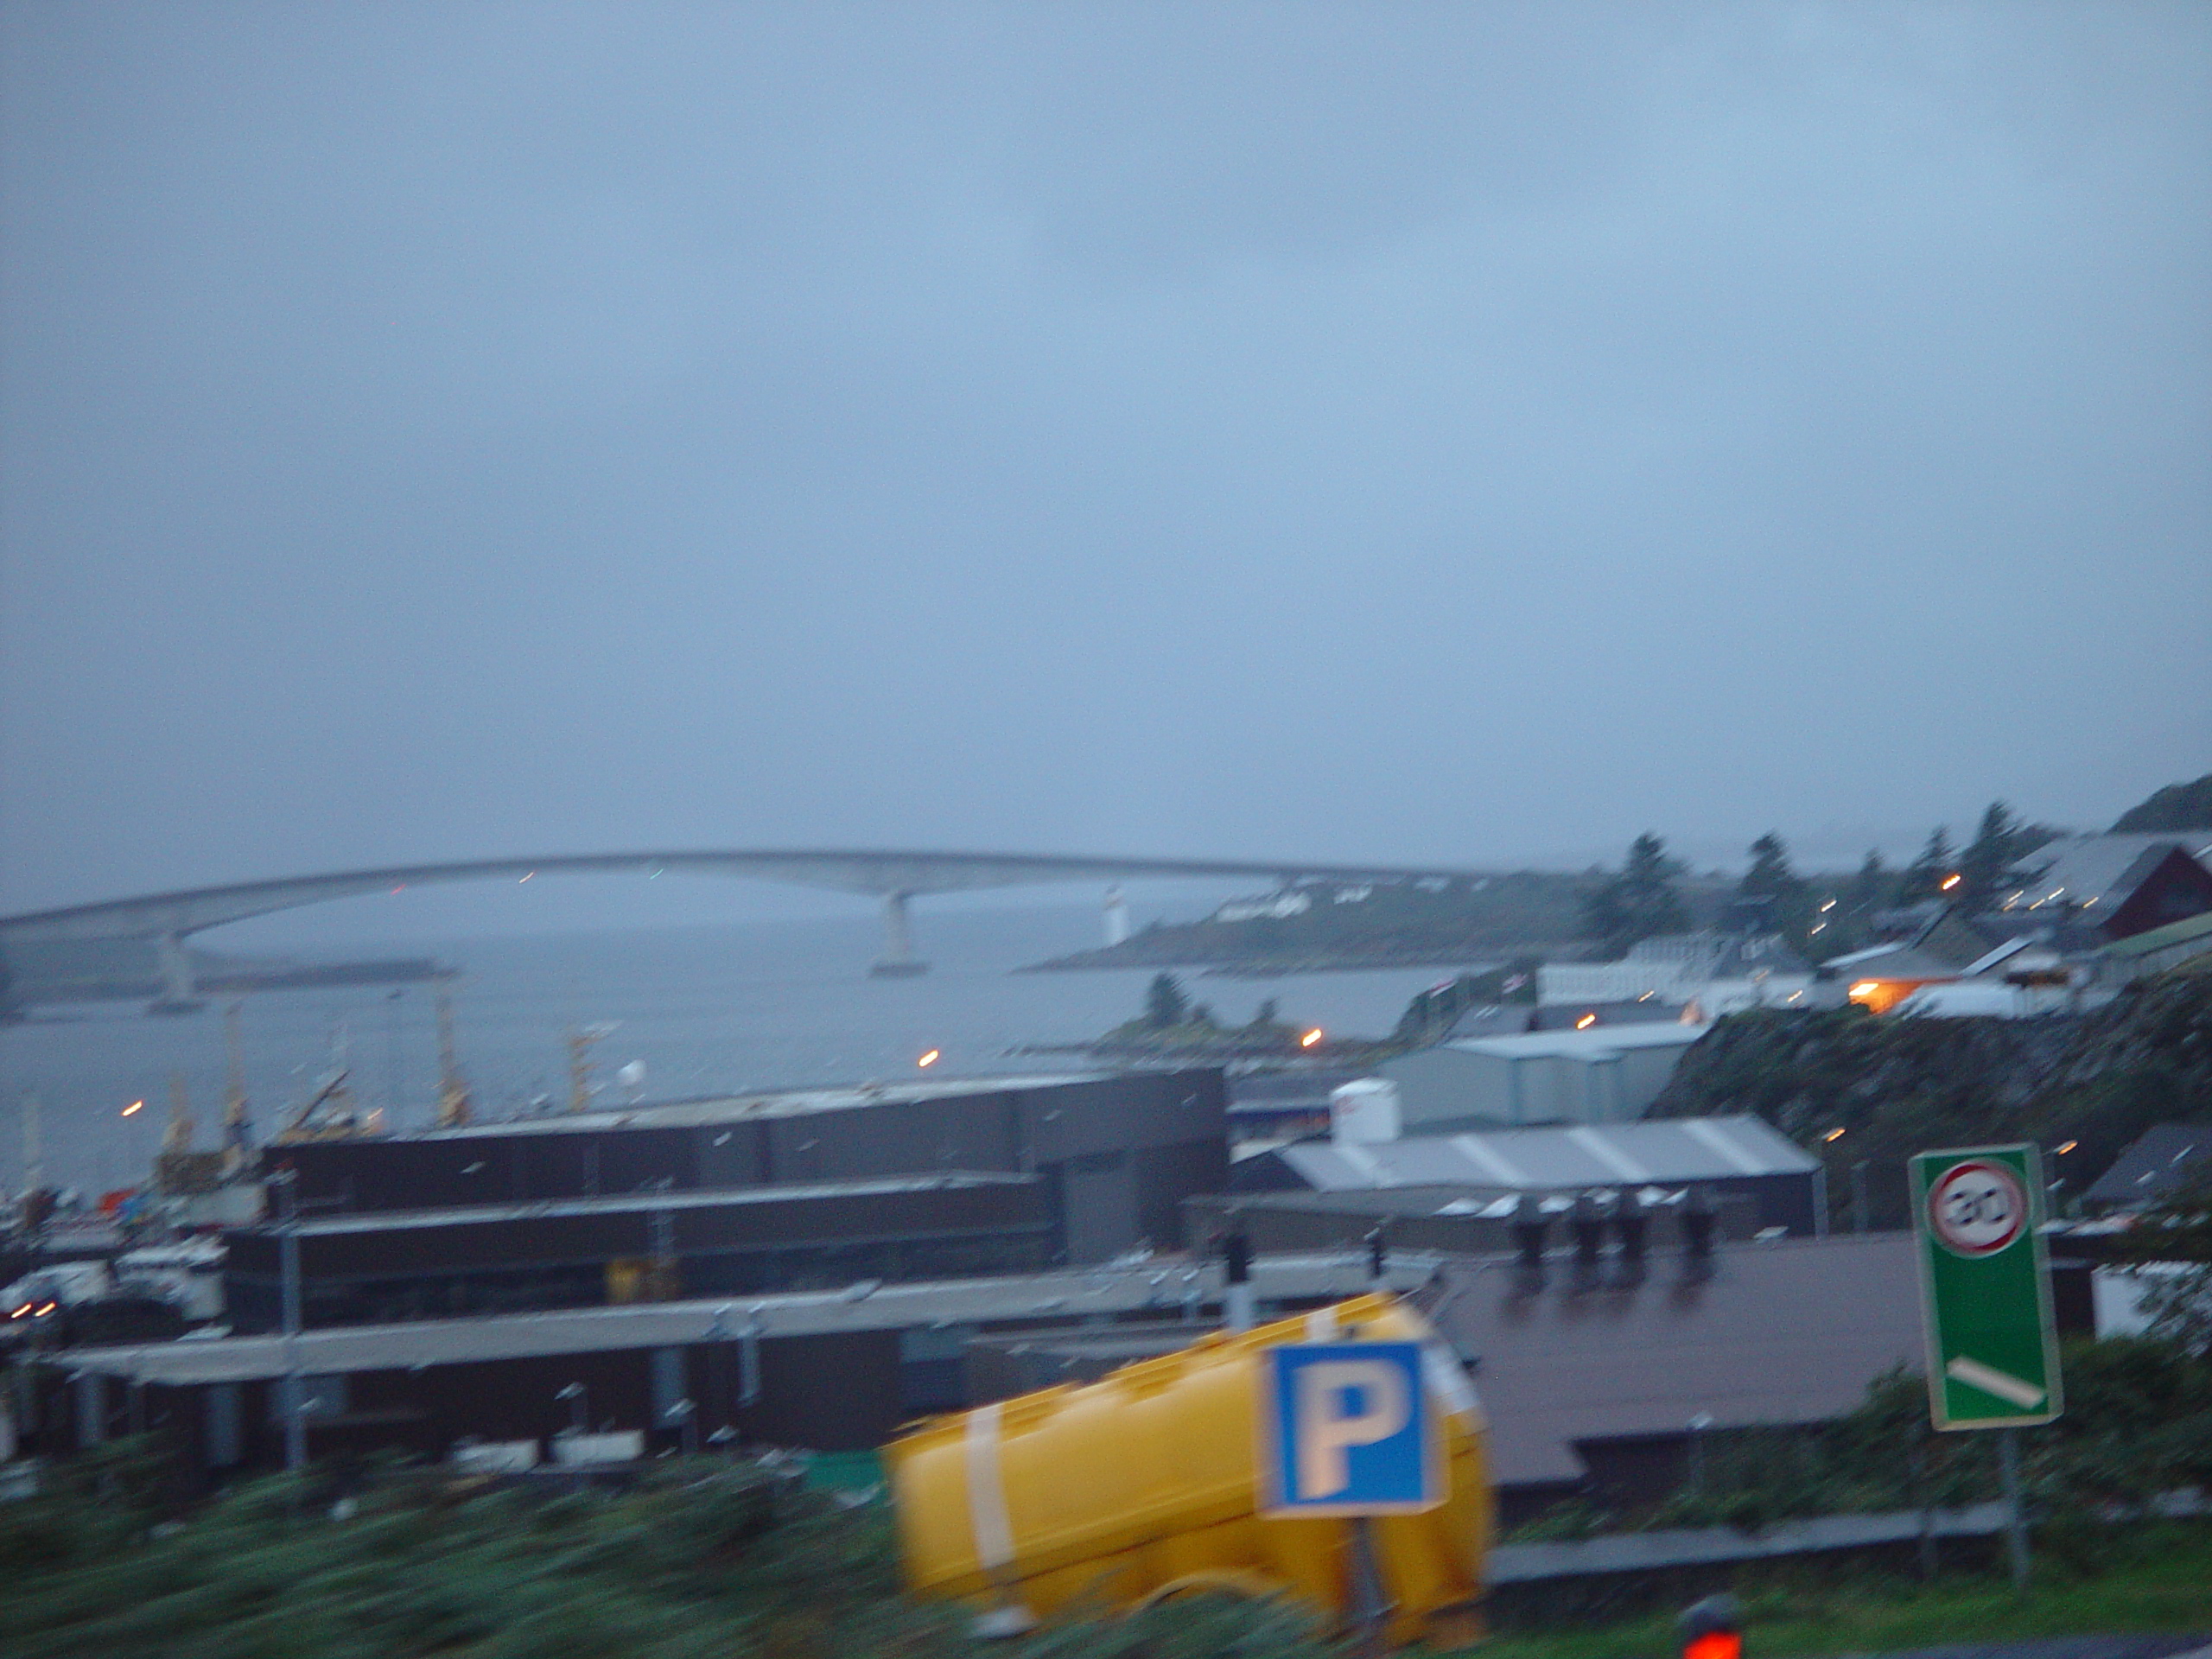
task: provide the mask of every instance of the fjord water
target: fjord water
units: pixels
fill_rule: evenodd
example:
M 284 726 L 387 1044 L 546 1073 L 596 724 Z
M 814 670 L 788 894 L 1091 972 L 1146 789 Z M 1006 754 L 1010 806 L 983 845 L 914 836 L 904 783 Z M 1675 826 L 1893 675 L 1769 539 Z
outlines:
M 867 974 L 881 938 L 873 917 L 531 937 L 429 940 L 357 954 L 430 956 L 463 973 L 455 997 L 459 1053 L 481 1118 L 566 1108 L 569 1089 L 566 1032 L 596 1023 L 613 1026 L 592 1055 L 601 1103 L 912 1077 L 925 1051 L 943 1052 L 931 1076 L 959 1076 L 1080 1067 L 1081 1057 L 1020 1055 L 1020 1047 L 1083 1042 L 1137 1013 L 1150 970 L 1023 974 L 1017 968 L 1097 942 L 1097 912 L 1090 906 L 1059 906 L 931 913 L 917 940 L 932 970 L 919 978 L 876 980 Z M 47 1178 L 54 1184 L 102 1191 L 142 1179 L 168 1117 L 170 1075 L 181 1076 L 203 1147 L 213 1143 L 226 1082 L 221 1001 L 191 1016 L 149 1019 L 134 1004 L 59 1009 L 0 1031 L 0 1186 L 19 1187 L 23 1165 L 18 1114 L 28 1092 L 41 1101 Z M 260 993 L 244 999 L 241 1050 L 256 1123 L 263 1133 L 327 1077 L 340 1030 L 358 1104 L 404 1129 L 429 1124 L 437 1090 L 436 1034 L 428 986 Z M 1189 990 L 1225 1024 L 1247 1020 L 1263 998 L 1277 999 L 1283 1018 L 1351 1034 L 1387 1034 L 1410 997 L 1448 969 L 1308 974 L 1260 982 L 1183 976 Z M 618 1084 L 617 1072 L 634 1060 L 645 1068 L 641 1092 Z M 121 1109 L 143 1097 L 146 1107 L 125 1119 Z

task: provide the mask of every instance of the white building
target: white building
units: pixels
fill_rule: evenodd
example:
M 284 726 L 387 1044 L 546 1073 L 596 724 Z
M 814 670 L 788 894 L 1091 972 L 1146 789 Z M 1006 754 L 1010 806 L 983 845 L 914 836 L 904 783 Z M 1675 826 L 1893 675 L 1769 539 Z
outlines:
M 1397 1085 L 1403 1129 L 1408 1135 L 1433 1132 L 1439 1125 L 1522 1125 L 1627 1122 L 1639 1118 L 1662 1091 L 1685 1050 L 1711 1027 L 1707 1025 L 1665 1022 L 1454 1040 L 1384 1063 L 1379 1075 Z
M 1538 969 L 1538 1001 L 1541 1005 L 1595 1004 L 1650 999 L 1677 1005 L 1698 1002 L 1706 1018 L 1758 1006 L 1798 1006 L 1814 981 L 1810 970 L 1777 935 L 1738 937 L 1709 931 L 1657 937 L 1638 942 L 1618 962 L 1544 963 Z

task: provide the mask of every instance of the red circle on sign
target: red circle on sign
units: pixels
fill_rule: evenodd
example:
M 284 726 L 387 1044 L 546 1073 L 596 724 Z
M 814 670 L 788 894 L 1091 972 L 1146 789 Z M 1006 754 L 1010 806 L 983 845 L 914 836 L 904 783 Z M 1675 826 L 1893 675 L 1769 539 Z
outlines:
M 2005 1165 L 1974 1159 L 1951 1166 L 1933 1184 L 1927 1200 L 1928 1219 L 1936 1240 L 1954 1254 L 1970 1258 L 1986 1257 L 2005 1249 L 2021 1236 L 2030 1212 L 2026 1189 L 2018 1174 Z

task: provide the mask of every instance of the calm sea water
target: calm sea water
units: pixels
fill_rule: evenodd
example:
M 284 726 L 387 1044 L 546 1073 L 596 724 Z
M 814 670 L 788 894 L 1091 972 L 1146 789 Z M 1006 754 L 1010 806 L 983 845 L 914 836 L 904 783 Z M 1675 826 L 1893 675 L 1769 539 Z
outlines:
M 932 1075 L 976 1075 L 1080 1065 L 1080 1059 L 1018 1056 L 1019 1046 L 1084 1041 L 1137 1012 L 1149 971 L 1017 974 L 1020 965 L 1096 943 L 1096 910 L 1074 906 L 932 914 L 919 944 L 933 971 L 912 980 L 871 980 L 866 970 L 881 940 L 873 917 L 545 937 L 430 941 L 359 955 L 429 955 L 463 970 L 456 1001 L 460 1054 L 482 1117 L 524 1113 L 539 1096 L 566 1104 L 566 1030 L 598 1022 L 614 1027 L 594 1051 L 594 1073 L 610 1100 L 632 1097 L 615 1079 L 624 1065 L 642 1063 L 645 1100 L 914 1076 L 916 1058 L 932 1046 L 944 1053 Z M 0 1186 L 22 1185 L 21 1103 L 34 1092 L 41 1103 L 48 1179 L 100 1191 L 140 1179 L 159 1143 L 173 1075 L 181 1077 L 205 1146 L 213 1142 L 226 1078 L 220 1004 L 194 1016 L 156 1020 L 124 1004 L 65 1011 L 65 1016 L 0 1028 Z M 343 1044 L 357 1100 L 404 1128 L 429 1122 L 437 1084 L 435 1017 L 425 986 L 257 994 L 244 1000 L 242 1053 L 257 1127 L 265 1129 L 329 1071 L 334 1043 Z M 1248 1020 L 1262 998 L 1277 998 L 1284 1018 L 1357 1035 L 1387 1033 L 1412 995 L 1443 974 L 1427 969 L 1298 976 L 1264 982 L 1185 977 L 1191 990 L 1226 1023 Z M 146 1109 L 125 1119 L 121 1109 L 141 1097 Z

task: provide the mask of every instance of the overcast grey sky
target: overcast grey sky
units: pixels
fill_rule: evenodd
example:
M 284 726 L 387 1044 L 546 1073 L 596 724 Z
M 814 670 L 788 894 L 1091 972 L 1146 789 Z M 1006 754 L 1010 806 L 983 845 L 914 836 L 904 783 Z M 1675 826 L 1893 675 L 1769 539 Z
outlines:
M 4 9 L 0 911 L 360 862 L 639 846 L 909 845 L 1455 862 L 1582 862 L 1651 826 L 1710 857 L 1773 825 L 1817 851 L 1964 823 L 1997 794 L 2033 816 L 2092 826 L 2212 758 L 2212 10 L 2201 5 L 888 6 L 16 3 Z

